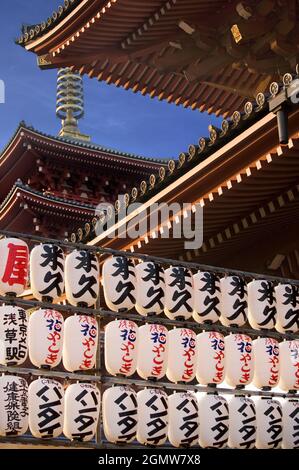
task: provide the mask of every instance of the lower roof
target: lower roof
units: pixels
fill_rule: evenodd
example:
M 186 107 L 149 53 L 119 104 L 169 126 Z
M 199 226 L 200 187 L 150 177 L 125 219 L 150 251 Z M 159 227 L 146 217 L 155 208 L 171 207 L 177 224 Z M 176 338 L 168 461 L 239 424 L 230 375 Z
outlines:
M 85 204 L 39 192 L 27 185 L 25 185 L 20 181 L 15 183 L 10 192 L 0 206 L 0 223 L 2 228 L 11 229 L 13 226 L 14 230 L 21 229 L 25 229 L 27 220 L 32 220 L 32 214 L 45 216 L 53 219 L 54 224 L 60 218 L 70 221 L 74 224 L 83 223 L 93 217 L 95 210 L 95 206 L 90 204 Z M 28 213 L 31 213 L 31 217 L 28 219 Z

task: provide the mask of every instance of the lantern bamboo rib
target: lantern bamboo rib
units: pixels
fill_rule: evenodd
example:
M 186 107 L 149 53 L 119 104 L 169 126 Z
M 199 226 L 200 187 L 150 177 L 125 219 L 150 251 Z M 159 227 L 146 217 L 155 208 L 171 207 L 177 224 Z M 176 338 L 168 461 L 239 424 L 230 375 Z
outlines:
M 288 398 L 297 398 L 297 393 L 293 393 L 244 389 L 236 389 L 232 388 L 204 386 L 185 383 L 172 383 L 165 381 L 160 381 L 144 380 L 126 377 L 116 377 L 103 375 L 94 369 L 89 371 L 86 373 L 71 373 L 51 370 L 35 369 L 22 368 L 18 367 L 0 366 L 0 372 L 5 373 L 30 376 L 58 378 L 68 380 L 66 381 L 95 382 L 99 384 L 114 386 L 115 385 L 127 385 L 139 388 L 160 388 L 175 391 L 191 391 L 205 393 L 215 393 L 233 395 L 262 396 Z M 97 375 L 90 375 L 96 372 L 100 374 Z
M 135 254 L 129 252 L 111 249 L 92 246 L 81 243 L 74 243 L 67 241 L 47 238 L 26 234 L 0 230 L 0 237 L 11 237 L 18 238 L 34 242 L 50 244 L 54 244 L 58 246 L 68 248 L 72 250 L 75 249 L 89 251 L 99 255 L 117 255 L 145 261 L 152 261 L 162 265 L 171 265 L 182 266 L 194 270 L 211 271 L 217 274 L 230 275 L 236 275 L 244 278 L 253 279 L 266 280 L 278 283 L 288 283 L 294 285 L 299 286 L 299 280 L 267 275 L 258 273 L 214 266 L 166 258 L 162 258 L 139 253 Z

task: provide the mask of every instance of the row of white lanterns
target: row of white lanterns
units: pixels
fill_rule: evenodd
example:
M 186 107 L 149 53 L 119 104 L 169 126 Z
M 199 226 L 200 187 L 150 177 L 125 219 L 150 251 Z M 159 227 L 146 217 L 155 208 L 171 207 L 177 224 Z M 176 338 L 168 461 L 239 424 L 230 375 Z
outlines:
M 192 317 L 198 323 L 214 323 L 219 321 L 225 326 L 243 326 L 248 322 L 253 329 L 262 330 L 275 328 L 282 333 L 299 331 L 299 288 L 289 284 L 280 284 L 275 287 L 273 283 L 266 280 L 254 280 L 247 284 L 241 277 L 234 275 L 228 275 L 220 279 L 217 275 L 211 272 L 200 271 L 194 274 L 185 267 L 172 266 L 164 270 L 159 266 L 151 261 L 141 262 L 135 266 L 131 260 L 120 256 L 114 256 L 106 260 L 103 266 L 103 282 L 105 301 L 110 310 L 115 311 L 128 310 L 135 308 L 139 314 L 144 316 L 151 315 L 158 315 L 164 312 L 166 316 L 172 320 L 180 319 L 187 320 Z
M 215 273 L 201 271 L 193 274 L 186 267 L 172 266 L 164 270 L 152 261 L 141 262 L 135 266 L 132 259 L 121 256 L 111 256 L 103 264 L 102 279 L 105 301 L 108 308 L 115 312 L 127 311 L 135 308 L 140 315 L 158 315 L 163 312 L 171 319 L 189 319 L 193 316 L 194 320 L 200 323 L 220 321 L 225 326 L 237 325 L 242 326 L 248 321 L 252 328 L 260 330 L 276 328 L 281 333 L 299 331 L 299 287 L 289 284 L 280 284 L 275 287 L 272 283 L 266 280 L 254 280 L 246 284 L 244 280 L 236 275 L 228 275 L 220 279 Z M 57 301 L 65 291 L 68 302 L 74 306 L 93 307 L 98 301 L 100 289 L 100 272 L 98 258 L 93 252 L 82 250 L 75 250 L 66 256 L 59 246 L 44 244 L 35 246 L 31 252 L 29 261 L 29 248 L 24 241 L 13 238 L 0 239 L 0 295 L 10 294 L 21 295 L 28 284 L 30 263 L 30 280 L 32 292 L 36 299 L 41 300 Z
M 251 383 L 258 388 L 279 386 L 283 390 L 299 390 L 299 340 L 284 341 L 280 343 L 274 338 L 261 337 L 253 340 L 248 335 L 239 333 L 225 336 L 215 331 L 204 331 L 198 334 L 187 328 L 175 328 L 168 330 L 164 325 L 147 323 L 139 327 L 136 323 L 130 320 L 121 319 L 109 322 L 105 327 L 104 339 L 105 351 L 105 368 L 110 375 L 131 377 L 136 371 L 142 379 L 162 379 L 165 375 L 170 382 L 190 382 L 196 379 L 202 385 L 226 383 L 232 387 L 243 386 Z M 18 366 L 25 363 L 29 354 L 29 359 L 34 366 L 52 369 L 58 366 L 62 360 L 64 368 L 71 372 L 94 369 L 99 345 L 99 329 L 96 317 L 89 315 L 71 315 L 65 320 L 60 312 L 53 310 L 38 310 L 30 314 L 23 309 L 13 306 L 5 305 L 0 308 L 0 364 Z
M 168 396 L 164 390 L 154 389 L 145 389 L 136 393 L 130 386 L 116 386 L 105 391 L 103 395 L 103 425 L 106 438 L 112 443 L 131 442 L 136 438 L 139 443 L 147 445 L 164 445 L 167 439 L 174 447 L 185 447 L 199 444 L 202 448 L 211 447 L 222 448 L 227 447 L 244 449 L 255 447 L 259 449 L 276 448 L 294 448 L 299 446 L 299 441 L 297 432 L 299 409 L 299 400 L 284 400 L 283 407 L 278 400 L 262 397 L 255 400 L 245 397 L 235 396 L 228 400 L 224 397 L 216 394 L 206 394 L 190 392 L 176 392 Z
M 60 382 L 47 378 L 39 378 L 28 385 L 24 378 L 3 375 L 0 379 L 0 436 L 17 436 L 24 435 L 29 430 L 35 438 L 57 438 L 63 433 L 67 439 L 87 442 L 93 439 L 99 427 L 99 418 L 102 409 L 102 420 L 104 435 L 110 443 L 131 443 L 136 440 L 143 445 L 164 445 L 167 440 L 175 447 L 187 447 L 197 445 L 205 447 L 259 448 L 257 449 L 278 448 L 299 448 L 298 432 L 299 400 L 287 399 L 281 405 L 280 401 L 264 397 L 253 400 L 247 397 L 235 396 L 228 401 L 223 396 L 190 392 L 176 392 L 168 396 L 165 391 L 157 389 L 144 389 L 138 392 L 128 386 L 117 386 L 106 389 L 101 399 L 100 391 L 94 383 L 77 383 L 69 385 L 65 391 Z
M 169 331 L 161 324 L 146 324 L 139 327 L 130 320 L 114 320 L 105 327 L 105 368 L 112 375 L 132 376 L 136 371 L 142 379 L 162 379 L 166 375 L 168 380 L 175 383 L 181 382 L 188 383 L 196 379 L 200 385 L 219 384 L 225 381 L 229 386 L 236 387 L 245 386 L 251 384 L 258 388 L 273 388 L 278 386 L 283 390 L 299 390 L 299 340 L 284 341 L 280 343 L 275 338 L 261 337 L 254 340 L 246 334 L 230 334 L 224 337 L 221 333 L 214 331 L 203 331 L 197 335 L 194 331 L 187 328 L 175 328 Z

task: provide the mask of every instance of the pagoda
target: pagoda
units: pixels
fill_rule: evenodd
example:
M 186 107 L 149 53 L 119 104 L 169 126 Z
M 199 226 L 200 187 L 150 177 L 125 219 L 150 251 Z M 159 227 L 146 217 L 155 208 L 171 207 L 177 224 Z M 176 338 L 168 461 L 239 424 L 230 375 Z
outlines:
M 112 202 L 118 193 L 126 193 L 126 189 L 137 181 L 141 181 L 146 176 L 150 175 L 166 163 L 162 160 L 153 159 L 105 148 L 90 141 L 90 137 L 81 133 L 78 127 L 78 121 L 84 113 L 82 78 L 68 69 L 61 69 L 58 74 L 57 115 L 63 121 L 58 137 L 48 135 L 29 126 L 25 122 L 21 122 L 12 138 L 0 155 L 0 213 L 1 229 L 16 231 L 57 238 L 65 238 L 77 227 L 92 219 L 99 203 Z

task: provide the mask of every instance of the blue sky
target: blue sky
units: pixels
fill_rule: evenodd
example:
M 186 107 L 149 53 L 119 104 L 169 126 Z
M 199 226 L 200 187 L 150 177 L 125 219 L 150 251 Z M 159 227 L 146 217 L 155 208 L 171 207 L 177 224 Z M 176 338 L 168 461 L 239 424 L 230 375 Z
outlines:
M 146 97 L 84 77 L 85 93 L 85 117 L 80 126 L 81 131 L 92 136 L 93 142 L 112 148 L 147 156 L 176 158 L 181 151 L 186 151 L 190 143 L 196 143 L 199 137 L 207 135 L 207 125 L 217 122 L 214 117 Z M 4 146 L 13 134 L 18 124 L 22 120 L 42 131 L 56 136 L 61 125 L 55 115 L 56 83 L 56 70 L 40 71 L 36 64 L 36 57 L 19 46 L 15 45 L 14 40 L 19 34 L 22 23 L 35 24 L 47 18 L 62 2 L 58 0 L 1 0 L 0 33 L 0 79 L 5 82 L 6 92 L 6 103 L 0 105 L 0 149 Z

